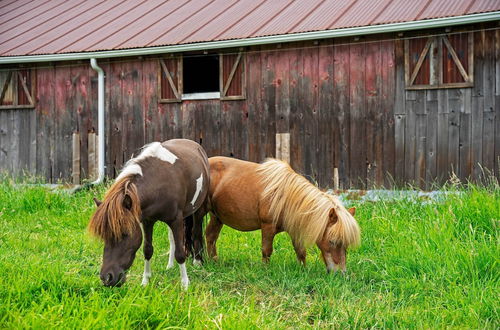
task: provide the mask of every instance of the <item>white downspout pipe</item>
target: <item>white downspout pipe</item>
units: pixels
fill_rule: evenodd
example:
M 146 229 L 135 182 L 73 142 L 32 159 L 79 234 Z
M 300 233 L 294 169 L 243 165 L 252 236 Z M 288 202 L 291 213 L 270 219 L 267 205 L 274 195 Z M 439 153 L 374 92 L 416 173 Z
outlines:
M 91 182 L 91 185 L 99 184 L 103 182 L 105 173 L 105 107 L 105 103 L 104 94 L 105 90 L 104 79 L 104 72 L 101 67 L 98 66 L 95 58 L 91 58 L 90 61 L 91 66 L 98 74 L 98 177 L 95 181 Z

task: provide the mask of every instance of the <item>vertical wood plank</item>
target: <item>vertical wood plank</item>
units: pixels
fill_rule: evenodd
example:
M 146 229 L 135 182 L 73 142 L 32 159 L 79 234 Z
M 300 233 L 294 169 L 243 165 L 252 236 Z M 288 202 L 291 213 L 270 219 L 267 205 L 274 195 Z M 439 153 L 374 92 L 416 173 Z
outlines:
M 260 48 L 256 48 L 251 50 L 247 55 L 247 68 L 246 66 L 248 80 L 247 89 L 248 118 L 249 124 L 248 136 L 249 152 L 249 160 L 255 162 L 259 162 L 263 160 L 263 154 L 259 151 L 261 150 L 260 133 L 261 116 L 262 92 L 261 87 L 262 81 L 261 70 L 262 66 Z
M 334 47 L 330 42 L 320 43 L 319 50 L 319 98 L 318 131 L 318 153 L 320 157 L 318 164 L 320 174 L 323 174 L 320 180 L 322 186 L 331 186 L 333 183 L 333 169 L 338 166 L 338 149 L 339 133 L 334 114 L 333 84 L 334 72 L 333 60 L 334 56 Z
M 405 182 L 411 184 L 415 184 L 416 180 L 415 173 L 415 167 L 417 159 L 416 156 L 417 140 L 416 129 L 416 125 L 417 117 L 415 108 L 416 106 L 416 101 L 414 100 L 408 99 L 408 95 L 413 95 L 416 93 L 413 91 L 406 92 L 407 98 L 405 107 L 406 109 L 405 136 Z
M 406 134 L 405 130 L 406 126 L 405 77 L 404 45 L 403 40 L 395 40 L 395 72 L 396 78 L 394 95 L 395 93 L 394 118 L 394 141 L 395 149 L 394 172 L 396 184 L 402 186 L 405 181 L 405 159 L 406 155 L 405 151 L 406 143 Z
M 389 189 L 394 184 L 394 180 L 396 176 L 395 171 L 396 154 L 395 147 L 395 104 L 396 97 L 395 93 L 396 83 L 395 56 L 395 45 L 394 41 L 382 41 L 380 46 L 381 54 L 381 79 L 380 83 L 382 92 L 381 97 L 380 110 L 382 114 L 379 120 L 378 125 L 382 127 L 382 147 L 378 155 L 380 164 L 378 174 L 382 176 L 377 178 L 377 182 Z
M 459 162 L 459 137 L 460 117 L 460 113 L 464 111 L 462 111 L 464 102 L 462 98 L 463 94 L 460 89 L 449 89 L 448 92 L 448 105 L 449 113 L 448 118 L 449 122 L 448 127 L 448 167 L 447 176 L 449 177 L 453 174 L 458 176 Z
M 482 177 L 482 171 L 481 166 L 483 155 L 483 124 L 484 102 L 484 77 L 483 79 L 484 73 L 484 31 L 474 33 L 474 59 L 475 63 L 474 72 L 474 86 L 472 94 L 472 111 L 471 115 L 472 127 L 472 176 L 473 180 L 480 180 Z
M 437 149 L 437 141 L 438 103 L 438 95 L 436 90 L 430 90 L 426 92 L 426 107 L 427 119 L 426 127 L 427 125 L 426 140 L 426 170 L 425 183 L 426 189 L 431 189 L 433 184 L 436 183 L 437 163 L 437 159 L 436 155 Z
M 350 71 L 350 66 L 349 45 L 340 44 L 334 46 L 334 92 L 333 96 L 335 101 L 333 109 L 336 120 L 336 126 L 339 132 L 338 136 L 339 156 L 337 165 L 339 170 L 339 184 L 341 189 L 346 189 L 350 187 L 351 176 L 350 155 L 351 144 L 350 131 L 350 95 L 349 91 Z
M 488 175 L 494 173 L 495 153 L 495 71 L 495 57 L 496 53 L 495 46 L 495 31 L 484 31 L 484 46 L 483 79 L 484 101 L 483 127 L 482 164 L 483 168 L 488 171 Z
M 366 108 L 366 114 L 364 118 L 366 122 L 366 132 L 365 136 L 366 142 L 367 182 L 367 188 L 373 188 L 382 184 L 382 145 L 383 141 L 382 130 L 382 124 L 381 120 L 383 112 L 381 108 L 381 77 L 382 73 L 381 64 L 380 42 L 371 41 L 366 44 L 365 63 L 365 88 Z
M 303 75 L 301 81 L 300 95 L 299 97 L 303 102 L 302 108 L 303 120 L 302 124 L 304 127 L 305 134 L 302 141 L 302 151 L 304 159 L 304 166 L 302 170 L 313 182 L 321 184 L 319 174 L 317 163 L 318 151 L 318 67 L 318 47 L 311 47 L 311 45 L 307 45 L 303 50 Z
M 36 174 L 44 179 L 48 183 L 52 182 L 53 164 L 53 150 L 52 146 L 53 142 L 54 116 L 53 112 L 55 95 L 55 71 L 52 65 L 45 66 L 47 67 L 37 69 L 37 82 L 36 93 L 37 97 L 36 120 L 37 124 L 36 133 L 37 148 L 36 149 Z
M 289 68 L 290 72 L 289 77 L 289 86 L 290 108 L 290 118 L 289 122 L 290 126 L 290 164 L 295 169 L 301 168 L 302 164 L 302 155 L 299 146 L 301 142 L 301 120 L 300 116 L 301 110 L 301 105 L 299 102 L 300 76 L 302 71 L 301 62 L 301 53 L 298 49 L 291 53 L 289 59 Z
M 262 102 L 263 100 L 263 111 L 262 115 L 263 123 L 261 127 L 261 140 L 263 143 L 265 157 L 274 157 L 275 147 L 276 119 L 276 71 L 275 73 L 276 58 L 277 54 L 273 46 L 269 46 L 265 52 L 262 63 L 263 93 Z
M 364 83 L 365 79 L 365 63 L 364 59 L 365 53 L 365 43 L 350 44 L 350 85 L 349 93 L 350 101 L 350 145 L 351 187 L 364 188 L 366 184 L 366 176 L 367 172 L 366 159 L 366 124 L 364 120 L 365 112 L 365 87 Z

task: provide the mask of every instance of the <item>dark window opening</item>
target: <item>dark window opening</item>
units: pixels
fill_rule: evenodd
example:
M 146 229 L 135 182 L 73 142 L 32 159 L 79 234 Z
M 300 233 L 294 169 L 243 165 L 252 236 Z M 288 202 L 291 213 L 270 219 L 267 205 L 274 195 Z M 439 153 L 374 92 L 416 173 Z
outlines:
M 183 57 L 183 94 L 214 92 L 219 92 L 219 55 L 208 55 L 202 56 Z

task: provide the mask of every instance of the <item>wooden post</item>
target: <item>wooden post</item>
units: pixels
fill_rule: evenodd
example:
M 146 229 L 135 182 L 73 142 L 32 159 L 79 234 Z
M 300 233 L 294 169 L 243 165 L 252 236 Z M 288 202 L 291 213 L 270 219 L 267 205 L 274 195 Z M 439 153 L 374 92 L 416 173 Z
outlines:
M 290 133 L 277 133 L 276 136 L 276 158 L 288 162 L 286 163 L 290 163 Z
M 72 178 L 73 184 L 80 184 L 80 136 L 78 132 L 74 132 L 73 134 L 72 141 L 72 152 L 73 156 L 72 165 Z
M 89 132 L 88 135 L 88 178 L 93 181 L 96 177 L 97 162 L 98 162 L 97 158 L 96 145 L 97 135 L 93 132 Z
M 287 162 L 288 163 L 290 163 L 290 133 L 282 133 L 281 136 L 281 159 Z
M 333 171 L 333 190 L 335 191 L 339 190 L 339 179 L 338 168 L 335 167 Z

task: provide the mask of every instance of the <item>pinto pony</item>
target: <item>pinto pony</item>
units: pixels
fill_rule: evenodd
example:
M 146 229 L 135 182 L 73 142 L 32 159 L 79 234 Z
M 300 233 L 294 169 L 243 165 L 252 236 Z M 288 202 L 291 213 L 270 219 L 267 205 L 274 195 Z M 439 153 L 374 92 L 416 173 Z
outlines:
M 186 257 L 186 240 L 193 236 L 194 250 L 194 263 L 202 263 L 202 225 L 203 217 L 206 213 L 209 182 L 209 168 L 207 155 L 200 145 L 190 140 L 174 139 L 162 143 L 156 142 L 144 146 L 140 154 L 129 161 L 106 193 L 102 202 L 96 200 L 97 209 L 91 219 L 88 228 L 90 232 L 104 241 L 103 261 L 100 273 L 100 277 L 104 286 L 117 286 L 124 283 L 127 271 L 132 264 L 136 253 L 144 238 L 144 250 L 145 264 L 142 284 L 146 286 L 151 276 L 150 260 L 153 254 L 153 227 L 157 220 L 165 222 L 169 227 L 170 253 L 168 268 L 173 267 L 174 256 L 179 265 L 183 287 L 187 288 L 189 284 L 185 263 Z
M 290 235 L 299 262 L 305 265 L 307 247 L 315 243 L 321 251 L 328 272 L 339 269 L 345 272 L 346 258 L 346 249 L 350 246 L 357 246 L 360 241 L 360 229 L 354 217 L 355 209 L 346 210 L 337 197 L 321 191 L 302 176 L 296 173 L 287 163 L 271 158 L 260 164 L 224 157 L 213 157 L 209 159 L 211 179 L 209 193 L 211 208 L 211 219 L 206 229 L 206 238 L 208 255 L 213 258 L 217 257 L 216 242 L 222 226 L 226 225 L 241 231 L 251 231 L 260 229 L 262 234 L 262 259 L 268 262 L 273 250 L 272 244 L 275 234 L 284 231 Z

